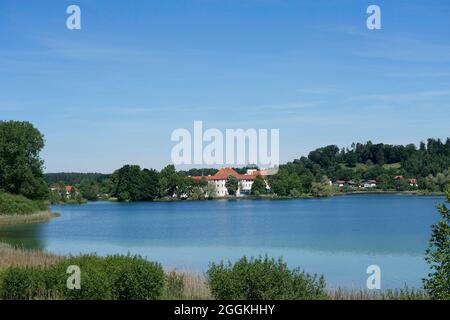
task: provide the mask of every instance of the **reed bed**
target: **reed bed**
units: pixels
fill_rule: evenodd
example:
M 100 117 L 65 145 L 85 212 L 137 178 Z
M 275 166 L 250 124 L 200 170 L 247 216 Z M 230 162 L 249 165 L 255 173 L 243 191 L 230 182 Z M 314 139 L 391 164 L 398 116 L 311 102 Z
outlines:
M 0 269 L 8 268 L 12 266 L 21 266 L 25 267 L 32 266 L 50 266 L 60 261 L 63 257 L 53 254 L 45 252 L 38 250 L 31 250 L 20 248 L 14 248 L 8 245 L 0 243 Z
M 180 282 L 181 289 L 169 290 L 163 297 L 163 299 L 174 300 L 182 300 L 186 299 L 197 300 L 209 300 L 214 299 L 212 295 L 204 275 L 187 271 L 165 270 L 168 279 L 174 279 L 174 283 Z M 330 300 L 425 300 L 430 298 L 422 290 L 410 289 L 406 287 L 404 289 L 394 290 L 372 291 L 356 289 L 349 290 L 345 289 L 340 289 L 328 290 L 327 297 Z M 0 270 L 6 268 L 13 266 L 52 266 L 63 259 L 65 257 L 38 250 L 31 250 L 20 248 L 14 248 L 9 245 L 0 243 Z M 47 297 L 43 296 L 42 299 L 58 299 L 58 297 Z
M 30 224 L 35 223 L 46 222 L 59 215 L 50 211 L 41 211 L 34 213 L 30 214 L 10 215 L 6 215 L 0 214 L 0 226 L 4 226 L 22 224 Z

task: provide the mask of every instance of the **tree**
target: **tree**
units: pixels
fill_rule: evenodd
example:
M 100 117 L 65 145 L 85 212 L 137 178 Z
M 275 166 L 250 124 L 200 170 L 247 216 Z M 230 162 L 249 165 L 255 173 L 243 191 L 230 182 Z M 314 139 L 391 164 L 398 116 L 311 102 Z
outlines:
M 432 299 L 450 300 L 450 211 L 445 204 L 438 205 L 438 211 L 442 219 L 432 226 L 432 232 L 428 248 L 426 252 L 426 260 L 430 265 L 432 272 L 428 274 L 428 278 L 423 280 L 425 289 Z M 446 192 L 447 202 L 450 202 L 450 186 Z
M 80 192 L 82 197 L 87 200 L 92 201 L 98 200 L 98 195 L 100 192 L 100 188 L 97 183 L 93 182 L 83 181 L 80 186 Z
M 238 182 L 237 178 L 231 175 L 227 178 L 225 185 L 225 186 L 227 189 L 229 195 L 236 195 L 237 190 L 239 185 L 238 186 Z
M 205 198 L 205 193 L 202 188 L 201 188 L 197 186 L 193 187 L 191 192 L 190 195 L 190 199 L 195 200 L 204 200 Z
M 206 194 L 209 199 L 212 199 L 216 197 L 217 195 L 217 189 L 214 183 L 208 183 L 206 187 Z
M 0 121 L 0 189 L 10 193 L 23 195 L 31 199 L 43 199 L 47 197 L 48 193 L 47 185 L 43 177 L 43 160 L 40 159 L 39 154 L 44 146 L 44 137 L 33 125 L 27 122 L 7 121 Z
M 251 194 L 256 195 L 264 194 L 266 191 L 266 184 L 264 180 L 261 175 L 257 175 L 254 182 L 253 183 L 251 189 Z
M 144 185 L 141 173 L 141 168 L 137 165 L 126 165 L 121 168 L 115 171 L 112 176 L 113 186 L 112 196 L 116 197 L 120 201 L 140 201 L 144 199 L 145 192 L 144 189 Z
M 176 170 L 174 165 L 169 165 L 167 166 L 161 170 L 160 174 L 159 185 L 159 192 L 161 197 L 163 197 L 167 196 L 172 197 L 176 192 L 177 187 L 180 181 L 179 180 L 179 175 Z
M 159 174 L 156 170 L 152 169 L 144 169 L 141 173 L 142 178 L 143 198 L 142 200 L 153 200 L 158 197 L 158 192 Z

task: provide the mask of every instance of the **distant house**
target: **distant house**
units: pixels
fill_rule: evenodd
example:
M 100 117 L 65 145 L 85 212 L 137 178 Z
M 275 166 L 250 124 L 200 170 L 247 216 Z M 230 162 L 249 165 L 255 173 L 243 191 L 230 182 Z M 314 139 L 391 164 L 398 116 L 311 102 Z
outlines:
M 416 178 L 412 178 L 408 180 L 410 186 L 413 187 L 418 187 L 418 183 Z
M 402 180 L 403 178 L 403 176 L 401 175 L 396 175 L 398 176 L 394 176 L 394 180 Z
M 333 184 L 333 186 L 341 187 L 345 186 L 346 182 L 345 180 L 336 180 Z
M 347 182 L 348 185 L 353 187 L 358 186 L 358 183 L 354 182 L 356 181 L 350 180 Z
M 50 189 L 50 191 L 59 193 L 62 196 L 66 198 L 71 198 L 73 194 L 77 195 L 79 193 L 77 189 L 73 186 L 69 185 L 62 187 L 61 185 L 57 184 L 52 184 L 49 189 Z
M 242 196 L 250 193 L 254 181 L 258 175 L 262 176 L 266 184 L 266 189 L 269 190 L 270 188 L 267 182 L 266 176 L 267 172 L 262 170 L 250 169 L 244 174 L 240 174 L 231 168 L 221 168 L 215 175 L 211 176 L 193 176 L 192 179 L 197 180 L 205 179 L 208 183 L 214 185 L 216 190 L 216 197 L 223 197 L 228 195 L 228 191 L 226 187 L 226 182 L 229 176 L 234 176 L 238 181 L 238 189 L 236 193 L 237 196 Z
M 375 180 L 365 180 L 367 181 L 363 181 L 363 182 L 360 186 L 363 188 L 376 188 L 377 186 L 377 181 Z

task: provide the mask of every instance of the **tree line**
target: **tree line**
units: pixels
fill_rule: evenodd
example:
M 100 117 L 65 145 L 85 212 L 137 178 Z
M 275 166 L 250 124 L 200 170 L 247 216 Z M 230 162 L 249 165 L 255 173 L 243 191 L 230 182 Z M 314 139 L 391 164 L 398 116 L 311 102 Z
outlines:
M 442 193 L 450 182 L 450 138 L 444 143 L 439 139 L 428 139 L 427 143 L 421 142 L 418 148 L 412 144 L 403 146 L 367 143 L 353 143 L 350 148 L 339 149 L 334 144 L 311 151 L 307 157 L 302 157 L 280 166 L 277 174 L 267 177 L 270 190 L 266 190 L 264 180 L 260 177 L 255 181 L 252 194 L 257 195 L 270 194 L 283 197 L 328 196 L 336 192 L 329 184 L 330 180 L 358 181 L 371 179 L 376 180 L 378 189 L 403 191 L 416 189 Z M 110 175 L 92 174 L 58 174 L 48 175 L 49 181 L 69 178 L 63 182 L 74 182 L 85 199 L 94 200 L 103 194 L 116 198 L 120 201 L 142 201 L 176 197 L 181 198 L 203 199 L 215 195 L 215 189 L 204 180 L 194 180 L 189 177 L 215 175 L 218 169 L 210 168 L 191 169 L 186 171 L 177 171 L 173 165 L 168 165 L 160 171 L 152 169 L 143 169 L 136 165 L 125 165 Z M 235 195 L 239 187 L 237 179 L 229 177 L 226 182 L 226 187 L 230 195 Z M 247 169 L 257 167 L 234 168 L 239 173 L 245 173 Z M 417 186 L 412 186 L 409 181 L 410 177 L 417 180 Z M 397 176 L 402 179 L 393 179 Z
M 444 141 L 431 138 L 417 146 L 413 144 L 404 145 L 375 144 L 370 141 L 366 143 L 354 143 L 348 148 L 340 148 L 334 144 L 311 151 L 308 156 L 299 158 L 280 166 L 277 174 L 269 177 L 270 193 L 279 196 L 297 197 L 305 195 L 322 196 L 330 194 L 334 191 L 329 188 L 328 180 L 358 181 L 368 179 L 377 180 L 377 188 L 385 190 L 407 190 L 413 188 L 430 191 L 443 191 L 450 182 L 450 137 Z M 122 201 L 152 200 L 171 196 L 194 198 L 201 198 L 215 193 L 205 180 L 194 180 L 189 177 L 214 175 L 218 170 L 213 168 L 193 169 L 178 172 L 172 164 L 159 171 L 152 169 L 143 169 L 134 165 L 126 165 L 110 175 L 95 173 L 69 173 L 43 174 L 43 161 L 39 155 L 45 143 L 44 136 L 31 123 L 14 121 L 0 121 L 0 191 L 23 195 L 30 199 L 50 199 L 49 186 L 55 184 L 74 186 L 84 199 L 93 200 L 103 196 L 114 197 Z M 252 193 L 260 195 L 268 192 L 258 180 Z M 230 194 L 234 194 L 238 188 L 231 177 L 227 183 Z M 411 178 L 417 179 L 418 187 L 412 187 L 407 181 Z M 244 173 L 247 168 L 236 168 L 237 173 Z M 399 175 L 404 179 L 392 179 Z

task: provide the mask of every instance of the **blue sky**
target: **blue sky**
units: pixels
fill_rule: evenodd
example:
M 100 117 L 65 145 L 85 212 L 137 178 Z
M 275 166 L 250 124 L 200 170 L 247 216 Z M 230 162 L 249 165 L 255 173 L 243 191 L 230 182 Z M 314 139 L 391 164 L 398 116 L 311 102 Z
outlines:
M 450 1 L 316 1 L 259 0 L 69 1 L 47 1 L 1 0 L 0 5 L 0 119 L 29 120 L 46 136 L 46 146 L 42 154 L 47 171 L 109 172 L 129 162 L 159 169 L 170 161 L 171 133 L 176 128 L 192 128 L 194 120 L 203 120 L 205 128 L 280 128 L 281 163 L 307 154 L 312 149 L 329 144 L 348 146 L 354 141 L 368 141 L 391 143 L 416 143 L 429 137 L 449 137 L 450 103 Z M 366 8 L 371 4 L 380 5 L 382 12 L 382 30 L 367 30 L 366 25 Z M 66 29 L 66 7 L 72 4 L 80 5 L 82 13 L 82 30 Z

